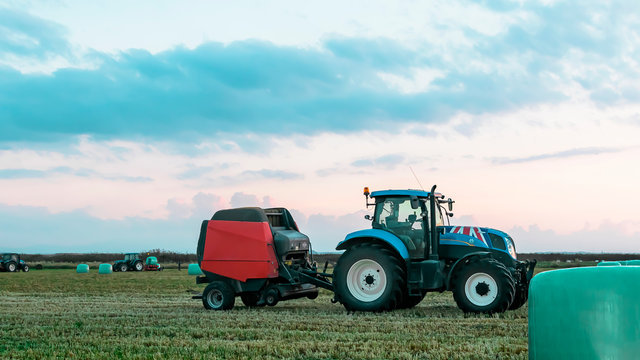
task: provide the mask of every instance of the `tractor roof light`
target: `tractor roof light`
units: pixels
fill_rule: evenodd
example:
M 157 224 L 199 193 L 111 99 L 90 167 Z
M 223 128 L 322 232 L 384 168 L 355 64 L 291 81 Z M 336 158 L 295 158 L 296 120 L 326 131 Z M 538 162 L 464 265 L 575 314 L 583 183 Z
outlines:
M 363 193 L 365 196 L 369 196 L 370 194 L 369 188 L 368 187 L 364 187 L 364 189 Z

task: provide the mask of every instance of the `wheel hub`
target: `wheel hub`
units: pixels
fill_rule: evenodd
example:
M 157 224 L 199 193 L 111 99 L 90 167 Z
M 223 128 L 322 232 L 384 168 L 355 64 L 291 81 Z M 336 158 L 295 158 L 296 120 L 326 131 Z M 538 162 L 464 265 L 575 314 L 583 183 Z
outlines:
M 349 269 L 347 276 L 347 287 L 351 295 L 359 301 L 368 302 L 374 301 L 380 297 L 385 291 L 387 283 L 385 271 L 379 263 L 371 259 L 361 259 L 353 264 Z
M 498 295 L 498 285 L 495 279 L 489 274 L 480 272 L 473 274 L 466 280 L 464 288 L 466 298 L 474 305 L 483 307 L 492 304 L 496 299 Z
M 488 294 L 490 290 L 489 285 L 485 282 L 481 282 L 476 285 L 476 293 L 482 296 L 484 296 Z

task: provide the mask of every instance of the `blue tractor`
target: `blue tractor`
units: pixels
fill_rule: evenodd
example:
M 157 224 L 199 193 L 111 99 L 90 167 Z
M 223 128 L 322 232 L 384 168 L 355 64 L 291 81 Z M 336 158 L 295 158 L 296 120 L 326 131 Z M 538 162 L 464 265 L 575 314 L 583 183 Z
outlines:
M 514 241 L 504 232 L 484 227 L 446 226 L 444 219 L 452 215 L 453 200 L 435 192 L 435 184 L 430 192 L 419 190 L 386 190 L 369 193 L 368 187 L 364 191 L 367 207 L 375 206 L 374 216 L 364 216 L 372 222 L 372 228 L 351 233 L 335 249 L 345 251 L 338 261 L 333 274 L 334 300 L 343 304 L 350 311 L 385 311 L 412 307 L 418 304 L 428 292 L 451 290 L 458 307 L 466 313 L 496 313 L 518 308 L 527 302 L 529 284 L 536 261 L 517 261 Z M 373 203 L 369 202 L 370 197 L 374 199 Z

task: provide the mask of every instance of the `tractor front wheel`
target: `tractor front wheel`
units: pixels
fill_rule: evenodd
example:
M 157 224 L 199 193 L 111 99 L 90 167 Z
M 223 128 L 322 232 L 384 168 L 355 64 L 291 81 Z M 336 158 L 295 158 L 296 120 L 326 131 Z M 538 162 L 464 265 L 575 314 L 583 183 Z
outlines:
M 235 294 L 232 288 L 224 282 L 220 281 L 214 281 L 205 288 L 202 299 L 204 307 L 209 310 L 229 310 L 233 308 L 235 301 Z
M 17 270 L 17 266 L 16 263 L 12 262 L 9 262 L 6 266 L 7 271 L 10 272 L 15 272 Z
M 515 293 L 515 287 L 514 280 L 508 270 L 502 263 L 490 258 L 472 259 L 454 272 L 453 285 L 453 296 L 459 308 L 466 313 L 500 313 L 506 311 L 513 301 Z
M 144 267 L 141 261 L 137 261 L 134 265 L 134 269 L 137 271 L 142 271 Z
M 23 273 L 24 272 L 28 272 L 29 270 L 29 266 L 25 264 L 22 266 Z
M 119 265 L 119 271 L 122 272 L 126 272 L 128 270 L 128 266 L 125 264 L 123 263 Z
M 395 309 L 401 302 L 406 279 L 406 274 L 400 259 L 386 247 L 378 244 L 365 243 L 356 245 L 347 250 L 338 260 L 334 272 L 333 282 L 337 300 L 341 302 L 348 311 L 387 311 Z

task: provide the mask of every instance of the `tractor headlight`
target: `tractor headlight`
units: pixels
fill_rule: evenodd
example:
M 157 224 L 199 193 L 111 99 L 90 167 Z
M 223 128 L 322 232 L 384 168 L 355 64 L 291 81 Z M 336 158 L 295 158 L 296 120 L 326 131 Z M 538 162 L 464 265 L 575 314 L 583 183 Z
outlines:
M 513 258 L 513 259 L 517 259 L 517 255 L 515 249 L 515 247 L 511 239 L 506 239 L 507 244 L 507 248 L 509 253 Z

